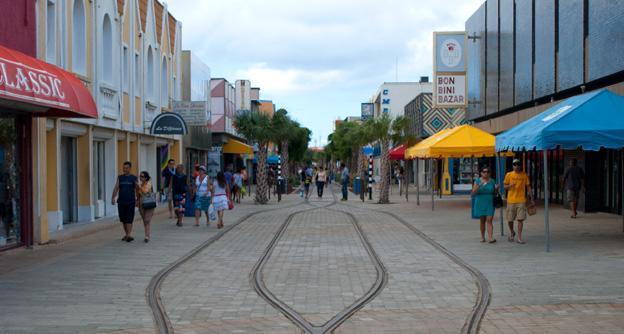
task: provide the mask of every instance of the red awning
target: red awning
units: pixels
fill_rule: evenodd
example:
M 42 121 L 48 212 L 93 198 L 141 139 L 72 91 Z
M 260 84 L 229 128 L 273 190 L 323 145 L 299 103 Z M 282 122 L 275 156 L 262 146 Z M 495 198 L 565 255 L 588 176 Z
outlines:
M 98 118 L 96 105 L 88 89 L 76 76 L 56 66 L 0 45 L 0 109 L 4 108 L 16 111 L 26 111 L 34 116 L 53 117 L 67 117 Z
M 393 160 L 403 160 L 405 159 L 404 156 L 406 148 L 406 144 L 402 144 L 398 146 L 391 149 L 389 153 L 390 155 L 390 159 Z

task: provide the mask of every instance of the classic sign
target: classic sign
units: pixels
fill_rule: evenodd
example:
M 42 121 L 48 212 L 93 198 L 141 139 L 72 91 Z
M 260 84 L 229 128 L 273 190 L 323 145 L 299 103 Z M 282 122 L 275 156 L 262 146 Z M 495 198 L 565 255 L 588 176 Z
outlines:
M 61 79 L 56 75 L 43 70 L 28 66 L 24 64 L 0 57 L 0 94 L 14 98 L 18 98 L 30 101 L 68 108 L 69 104 L 65 102 L 66 96 Z

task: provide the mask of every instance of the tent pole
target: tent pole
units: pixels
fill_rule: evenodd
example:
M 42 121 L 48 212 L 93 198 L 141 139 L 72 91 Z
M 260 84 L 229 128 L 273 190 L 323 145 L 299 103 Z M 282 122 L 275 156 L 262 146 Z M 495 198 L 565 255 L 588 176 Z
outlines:
M 498 181 L 499 189 L 498 188 L 499 193 L 504 189 L 503 184 L 503 172 L 502 163 L 500 157 L 500 153 L 497 153 L 496 161 L 497 177 Z M 504 236 L 504 213 L 503 215 L 504 208 L 504 204 L 500 209 L 500 222 L 501 236 Z
M 421 205 L 420 204 L 419 189 L 420 191 L 419 178 L 419 165 L 420 159 L 418 158 L 415 159 L 416 164 L 416 168 L 415 183 L 417 191 L 417 206 Z
M 624 232 L 624 149 L 622 149 L 621 152 L 621 157 L 620 174 L 619 172 L 621 179 L 621 189 L 620 194 L 621 202 L 622 226 L 622 232 Z
M 438 181 L 438 186 L 439 198 L 442 198 L 442 194 L 443 178 L 444 165 L 444 161 L 443 159 L 439 159 L 440 163 L 436 163 L 437 177 Z
M 544 198 L 545 218 L 544 216 L 545 222 L 546 244 L 546 252 L 550 252 L 550 240 L 549 217 L 549 191 L 548 168 L 548 164 L 547 149 L 543 149 L 543 171 L 544 193 Z
M 431 159 L 429 160 L 430 166 L 430 172 L 431 190 L 431 199 L 432 211 L 434 211 L 434 196 L 434 182 L 433 163 L 433 159 Z

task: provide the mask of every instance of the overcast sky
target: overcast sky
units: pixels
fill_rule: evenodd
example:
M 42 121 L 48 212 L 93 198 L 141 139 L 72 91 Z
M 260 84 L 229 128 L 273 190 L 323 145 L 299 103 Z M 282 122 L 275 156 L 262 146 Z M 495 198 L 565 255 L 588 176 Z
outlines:
M 313 131 L 312 146 L 325 144 L 327 136 L 332 130 L 333 119 L 360 115 L 360 103 L 367 101 L 384 81 L 395 81 L 398 57 L 398 81 L 418 81 L 421 75 L 432 76 L 432 31 L 464 30 L 465 22 L 484 0 L 323 0 L 307 1 L 283 0 L 168 0 L 169 11 L 183 24 L 183 48 L 191 50 L 211 68 L 213 77 L 224 77 L 233 83 L 237 79 L 250 79 L 253 86 L 261 87 L 261 98 L 273 100 L 277 108 L 285 107 L 294 118 Z

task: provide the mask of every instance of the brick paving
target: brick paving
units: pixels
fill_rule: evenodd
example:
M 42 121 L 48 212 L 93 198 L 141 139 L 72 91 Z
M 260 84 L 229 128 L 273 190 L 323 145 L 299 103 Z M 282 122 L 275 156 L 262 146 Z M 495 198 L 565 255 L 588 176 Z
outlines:
M 300 333 L 294 325 L 260 298 L 251 287 L 250 272 L 283 220 L 298 209 L 317 207 L 314 211 L 296 216 L 265 267 L 265 283 L 274 293 L 314 321 L 321 322 L 370 287 L 370 261 L 343 212 L 354 213 L 389 273 L 388 282 L 379 295 L 337 329 L 335 333 L 458 333 L 474 302 L 476 288 L 471 276 L 400 223 L 379 211 L 392 211 L 485 274 L 492 287 L 492 301 L 481 327 L 481 333 L 624 333 L 624 235 L 619 215 L 583 214 L 576 220 L 567 219 L 569 213 L 555 205 L 551 217 L 553 252 L 545 253 L 541 212 L 530 218 L 525 230 L 526 245 L 508 243 L 500 235 L 499 222 L 495 220 L 496 244 L 479 244 L 478 223 L 469 218 L 469 204 L 465 196 L 436 199 L 436 211 L 432 212 L 428 196 L 422 196 L 422 206 L 415 206 L 415 195 L 411 194 L 409 203 L 394 194 L 390 205 L 363 203 L 352 194 L 348 203 L 339 203 L 331 208 L 318 208 L 330 200 L 330 193 L 321 203 L 313 196 L 307 204 L 296 195 L 286 196 L 280 205 L 256 206 L 247 201 L 226 214 L 226 224 L 257 210 L 277 208 L 281 210 L 263 213 L 238 226 L 171 274 L 163 283 L 162 298 L 177 333 Z M 152 243 L 142 244 L 142 225 L 135 224 L 137 240 L 129 244 L 120 242 L 121 228 L 108 229 L 62 243 L 0 253 L 0 321 L 2 333 L 92 333 L 141 334 L 154 332 L 152 317 L 145 300 L 145 289 L 151 277 L 164 267 L 218 232 L 214 226 L 194 228 L 190 217 L 183 228 L 176 228 L 164 215 L 155 217 Z M 332 296 L 328 301 L 317 296 Z M 314 266 L 328 269 L 315 270 Z
M 340 210 L 347 210 L 354 214 L 385 266 L 389 276 L 387 285 L 381 294 L 337 329 L 335 333 L 395 333 L 408 331 L 412 333 L 458 333 L 471 311 L 476 299 L 477 288 L 471 275 L 395 219 L 371 210 L 355 209 L 340 204 Z
M 321 326 L 365 294 L 375 283 L 377 274 L 374 265 L 348 216 L 340 212 L 321 208 L 296 215 L 277 244 L 263 271 L 264 280 L 267 288 L 278 298 L 294 309 L 315 326 Z
M 179 267 L 166 278 L 161 289 L 162 300 L 174 328 L 179 333 L 208 333 L 249 331 L 252 327 L 267 332 L 295 331 L 297 327 L 261 298 L 254 290 L 250 283 L 250 273 L 283 221 L 292 213 L 300 210 L 310 208 L 307 204 L 296 207 L 257 215 L 235 228 L 213 244 Z M 271 321 L 262 321 L 267 318 Z M 266 327 L 260 326 L 266 323 Z
M 142 240 L 143 231 L 141 223 L 134 223 L 136 241 L 129 243 L 120 241 L 122 234 L 120 226 L 61 243 L 36 247 L 32 250 L 20 249 L 0 254 L 0 333 L 104 333 L 130 329 L 139 332 L 154 332 L 151 312 L 145 301 L 145 290 L 152 276 L 165 266 L 219 232 L 214 223 L 209 227 L 192 227 L 195 218 L 186 218 L 184 228 L 176 227 L 163 213 L 154 217 L 151 243 L 145 245 Z M 255 205 L 247 198 L 232 211 L 226 212 L 226 225 L 251 212 L 278 207 L 275 201 L 266 206 Z M 285 199 L 280 206 L 287 206 L 296 199 Z

